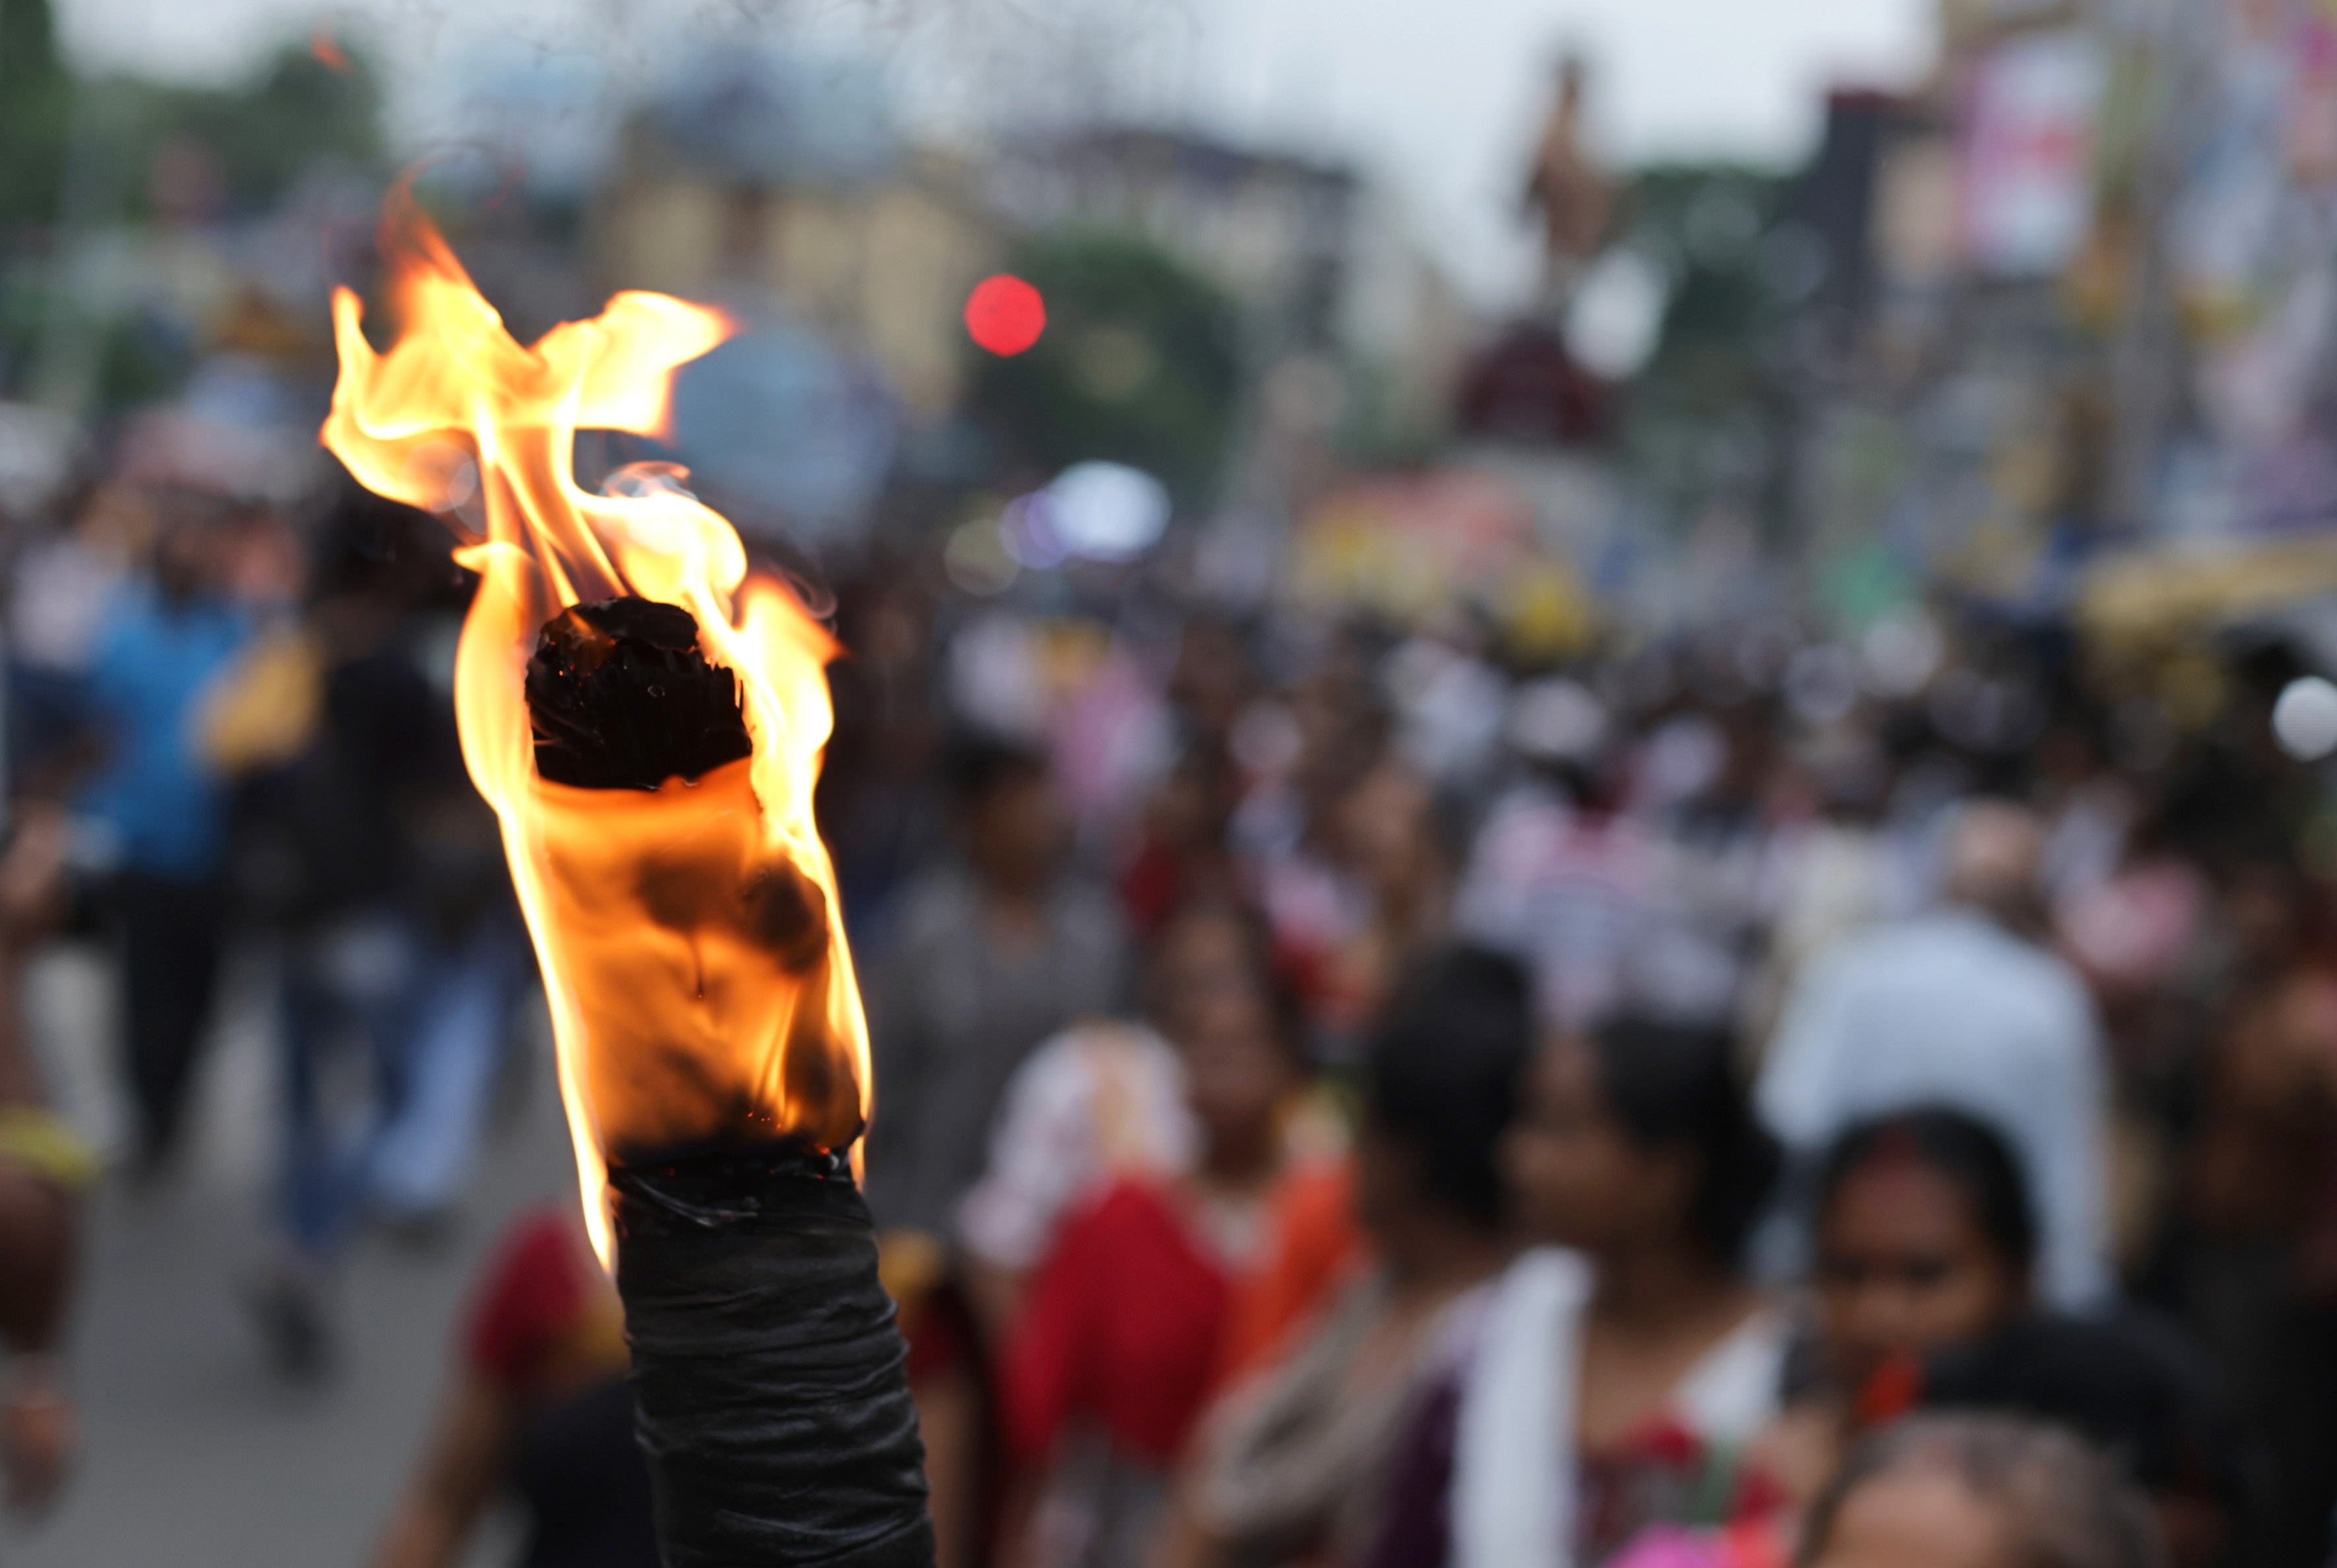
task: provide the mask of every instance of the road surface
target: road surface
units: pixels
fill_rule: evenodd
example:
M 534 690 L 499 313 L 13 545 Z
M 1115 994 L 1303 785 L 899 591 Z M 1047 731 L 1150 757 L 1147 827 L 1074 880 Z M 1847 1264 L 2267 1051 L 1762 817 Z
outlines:
M 478 1259 L 509 1215 L 533 1201 L 572 1201 L 573 1174 L 541 1030 L 530 1031 L 522 1083 L 484 1152 L 473 1198 L 450 1234 L 426 1250 L 373 1236 L 357 1247 L 340 1286 L 346 1353 L 338 1376 L 316 1389 L 289 1388 L 270 1376 L 237 1292 L 262 1250 L 265 1173 L 274 1154 L 274 1054 L 267 1017 L 264 959 L 244 954 L 234 968 L 200 1082 L 183 1167 L 150 1191 L 114 1176 L 93 1196 L 68 1362 L 83 1423 L 83 1463 L 64 1500 L 46 1521 L 0 1527 L 0 1563 L 8 1568 L 332 1568 L 360 1563 L 406 1476 L 439 1392 L 450 1334 Z M 60 1100 L 76 1122 L 110 1142 L 122 1122 L 109 1073 L 108 975 L 101 957 L 73 953 L 45 960 L 31 985 L 35 1038 Z M 497 1518 L 472 1554 L 476 1568 L 509 1561 L 513 1522 Z

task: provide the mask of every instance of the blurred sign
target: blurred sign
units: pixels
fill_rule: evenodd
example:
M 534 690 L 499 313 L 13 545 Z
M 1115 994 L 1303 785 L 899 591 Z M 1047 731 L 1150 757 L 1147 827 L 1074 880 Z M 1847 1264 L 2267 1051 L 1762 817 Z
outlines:
M 1304 515 L 1295 534 L 1292 588 L 1299 600 L 1318 608 L 1375 610 L 1403 622 L 1423 622 L 1462 599 L 1492 600 L 1538 554 L 1530 507 L 1515 487 L 1481 473 L 1445 469 L 1366 480 L 1333 491 Z
M 1966 83 L 1963 111 L 1961 230 L 1965 251 L 1978 269 L 2004 276 L 2051 276 L 2069 263 L 2086 236 L 2092 217 L 2092 172 L 2096 124 L 2106 77 L 2103 59 L 2091 40 L 2075 31 L 2026 36 L 2001 44 L 1982 56 Z
M 2322 5 L 2294 3 L 2235 10 L 2203 61 L 2203 81 L 2188 115 L 2185 154 L 2168 221 L 2169 259 L 2183 321 L 2191 333 L 2190 384 L 2204 438 L 2166 466 L 2163 513 L 2190 532 L 2242 535 L 2325 528 L 2337 519 L 2337 434 L 2331 426 L 2327 369 L 2337 338 L 2337 225 L 2328 182 L 2337 162 L 2337 18 Z

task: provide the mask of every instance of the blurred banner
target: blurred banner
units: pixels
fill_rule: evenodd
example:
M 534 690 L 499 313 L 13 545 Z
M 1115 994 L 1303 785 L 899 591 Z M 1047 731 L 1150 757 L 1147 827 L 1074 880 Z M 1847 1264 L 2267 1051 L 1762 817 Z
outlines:
M 2074 257 L 2088 229 L 2092 209 L 2092 168 L 2096 116 L 2106 78 L 2104 61 L 2093 39 L 2075 30 L 2015 39 L 1993 47 L 1978 60 L 1965 87 L 1962 211 L 1963 246 L 1975 267 L 2005 277 L 2042 277 L 2058 272 Z

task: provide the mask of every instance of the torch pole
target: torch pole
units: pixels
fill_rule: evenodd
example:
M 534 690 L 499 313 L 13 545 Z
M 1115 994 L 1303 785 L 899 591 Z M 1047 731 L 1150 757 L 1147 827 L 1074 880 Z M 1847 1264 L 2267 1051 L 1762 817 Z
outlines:
M 907 1391 L 904 1348 L 880 1283 L 870 1215 L 841 1157 L 780 1147 L 611 1169 L 617 1225 L 617 1276 L 633 1359 L 638 1436 L 650 1467 L 665 1568 L 930 1568 L 934 1557 L 915 1410 Z

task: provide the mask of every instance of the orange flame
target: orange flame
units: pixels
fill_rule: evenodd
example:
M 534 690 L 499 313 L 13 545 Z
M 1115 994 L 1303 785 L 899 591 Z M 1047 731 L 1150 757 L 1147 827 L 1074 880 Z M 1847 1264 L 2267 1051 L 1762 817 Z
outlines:
M 383 228 L 396 344 L 378 355 L 361 332 L 361 301 L 344 289 L 333 299 L 339 375 L 321 440 L 372 491 L 440 512 L 463 500 L 464 456 L 474 460 L 484 534 L 468 534 L 454 557 L 481 578 L 458 647 L 455 692 L 463 750 L 473 781 L 499 814 L 506 854 L 544 975 L 591 1236 L 605 1264 L 611 1258 L 604 1187 L 610 1154 L 787 1137 L 841 1149 L 863 1131 L 869 1108 L 866 1034 L 827 855 L 814 826 L 811 799 L 833 718 L 823 669 L 836 645 L 778 582 L 749 572 L 744 546 L 728 521 L 674 485 L 651 483 L 623 495 L 590 495 L 575 484 L 571 453 L 581 427 L 663 434 L 672 373 L 734 330 L 719 312 L 647 292 L 619 293 L 596 319 L 558 325 L 531 348 L 514 342 L 435 230 L 401 191 Z M 543 623 L 568 606 L 623 593 L 683 606 L 698 619 L 703 652 L 739 678 L 752 756 L 657 791 L 583 789 L 537 776 L 523 683 Z

